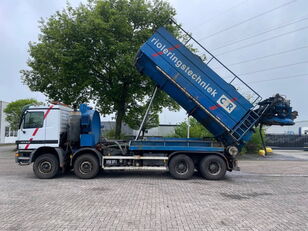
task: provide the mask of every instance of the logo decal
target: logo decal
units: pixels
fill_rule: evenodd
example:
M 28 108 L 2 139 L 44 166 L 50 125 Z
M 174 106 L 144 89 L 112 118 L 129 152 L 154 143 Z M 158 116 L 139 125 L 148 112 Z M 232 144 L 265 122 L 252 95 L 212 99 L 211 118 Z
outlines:
M 218 108 L 218 107 L 222 107 L 224 109 L 229 113 L 230 113 L 236 108 L 236 104 L 232 103 L 237 100 L 237 98 L 229 99 L 224 95 L 222 95 L 217 101 L 217 105 L 210 107 L 211 110 L 214 110 Z
M 168 51 L 171 51 L 180 47 L 179 43 L 178 45 L 173 46 L 175 47 L 165 48 L 165 46 L 163 47 L 163 51 L 158 52 L 152 55 L 153 56 L 155 57 L 161 55 L 165 53 L 168 53 Z
M 160 39 L 154 37 L 151 39 L 151 43 L 152 43 L 161 51 L 155 52 L 157 53 L 152 54 L 152 57 L 157 57 L 161 55 L 163 55 L 171 60 L 171 62 L 175 65 L 176 69 L 180 71 L 184 74 L 186 73 L 186 79 L 187 77 L 197 83 L 203 89 L 205 93 L 210 95 L 211 96 L 216 99 L 218 92 L 218 90 L 209 82 L 202 76 L 198 73 L 199 71 L 192 68 L 191 68 L 190 64 L 185 63 L 180 57 L 179 55 L 175 53 L 175 50 L 181 47 L 181 44 L 176 44 L 175 46 L 171 47 L 168 48 L 164 43 L 160 41 Z

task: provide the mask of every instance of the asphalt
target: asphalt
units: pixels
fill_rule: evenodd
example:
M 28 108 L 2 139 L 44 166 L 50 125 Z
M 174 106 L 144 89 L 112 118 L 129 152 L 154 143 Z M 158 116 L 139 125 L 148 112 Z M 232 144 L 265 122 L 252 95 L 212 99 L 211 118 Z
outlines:
M 228 173 L 222 181 L 208 181 L 195 174 L 191 180 L 174 180 L 167 172 L 139 171 L 102 172 L 97 178 L 89 180 L 80 180 L 70 173 L 48 180 L 37 179 L 32 172 L 32 166 L 18 166 L 14 161 L 14 146 L 0 146 L 0 230 L 125 230 L 226 230 L 260 230 L 264 231 L 271 230 L 296 230 L 300 231 L 308 230 L 308 167 L 307 154 L 303 152 L 291 151 L 278 151 L 265 158 L 252 155 L 238 161 L 242 171 Z

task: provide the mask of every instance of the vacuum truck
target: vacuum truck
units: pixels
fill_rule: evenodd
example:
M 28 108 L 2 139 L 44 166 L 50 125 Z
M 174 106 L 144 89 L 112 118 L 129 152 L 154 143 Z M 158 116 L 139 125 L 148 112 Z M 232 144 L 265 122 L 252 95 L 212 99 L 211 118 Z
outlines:
M 175 179 L 190 179 L 196 170 L 205 178 L 211 180 L 218 180 L 223 178 L 227 171 L 238 170 L 236 156 L 245 144 L 249 141 L 257 126 L 261 125 L 293 125 L 298 112 L 293 111 L 289 101 L 278 94 L 264 100 L 249 86 L 237 76 L 199 43 L 188 33 L 179 27 L 183 36 L 176 38 L 165 28 L 161 26 L 140 48 L 135 59 L 135 65 L 138 71 L 152 79 L 155 83 L 156 87 L 149 103 L 148 109 L 136 138 L 128 141 L 108 140 L 101 137 L 101 125 L 100 116 L 98 112 L 85 104 L 73 108 L 60 104 L 53 104 L 46 106 L 29 106 L 24 109 L 18 131 L 16 162 L 22 165 L 28 165 L 33 163 L 33 171 L 38 178 L 53 178 L 60 172 L 70 168 L 78 178 L 87 179 L 95 177 L 101 169 L 106 170 L 168 170 Z M 139 138 L 140 132 L 145 122 L 155 95 L 158 90 L 164 91 L 180 105 L 193 117 L 212 133 L 216 141 L 187 138 Z M 202 58 L 188 42 L 195 42 L 206 54 L 206 59 Z M 214 62 L 220 66 L 217 71 L 209 65 Z M 249 94 L 241 93 L 244 88 L 249 90 Z M 186 37 L 186 42 L 180 39 Z M 242 85 L 236 87 L 236 82 Z M 225 79 L 227 74 L 230 81 Z

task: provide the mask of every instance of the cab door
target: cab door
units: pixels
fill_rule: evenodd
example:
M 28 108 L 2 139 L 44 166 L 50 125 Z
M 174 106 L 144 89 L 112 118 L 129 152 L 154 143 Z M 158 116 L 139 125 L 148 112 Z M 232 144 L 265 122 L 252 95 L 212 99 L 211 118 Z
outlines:
M 30 111 L 26 111 L 26 112 L 23 116 L 22 122 L 18 131 L 18 140 L 16 141 L 18 145 L 18 149 L 36 149 L 43 145 L 45 140 L 44 115 L 44 110 L 28 110 Z

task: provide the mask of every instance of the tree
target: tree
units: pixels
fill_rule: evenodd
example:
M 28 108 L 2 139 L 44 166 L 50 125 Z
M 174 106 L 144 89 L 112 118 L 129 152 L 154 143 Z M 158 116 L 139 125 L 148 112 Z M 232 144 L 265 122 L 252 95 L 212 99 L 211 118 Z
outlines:
M 189 118 L 190 130 L 190 137 L 195 138 L 213 137 L 213 135 L 202 125 L 195 119 L 193 118 Z M 175 129 L 175 130 L 174 134 L 170 135 L 172 136 L 180 138 L 186 138 L 187 136 L 187 129 L 188 127 L 187 122 L 181 122 Z
M 29 104 L 36 105 L 40 105 L 41 103 L 34 99 L 22 99 L 9 103 L 7 106 L 4 110 L 4 111 L 6 114 L 6 119 L 10 125 L 11 129 L 14 130 L 18 130 L 18 128 L 22 112 L 22 109 L 27 105 L 31 105 Z
M 69 5 L 62 12 L 57 12 L 46 20 L 40 20 L 40 33 L 38 42 L 29 42 L 29 48 L 30 58 L 27 63 L 30 69 L 21 71 L 23 81 L 31 90 L 43 92 L 49 99 L 69 104 L 87 102 L 91 100 L 96 103 L 96 108 L 103 114 L 116 113 L 116 137 L 120 135 L 122 122 L 130 120 L 126 115 L 143 105 L 154 87 L 154 83 L 148 77 L 140 75 L 136 70 L 133 64 L 136 53 L 139 48 L 153 33 L 156 28 L 165 24 L 166 20 L 176 14 L 174 9 L 167 2 L 159 0 L 150 1 L 142 0 L 89 0 L 88 4 L 73 8 Z M 179 106 L 169 97 L 165 93 L 159 92 L 159 99 L 154 106 L 156 112 L 161 111 L 164 106 L 172 110 L 178 110 Z M 170 25 L 166 25 L 171 32 L 177 33 L 176 29 Z

